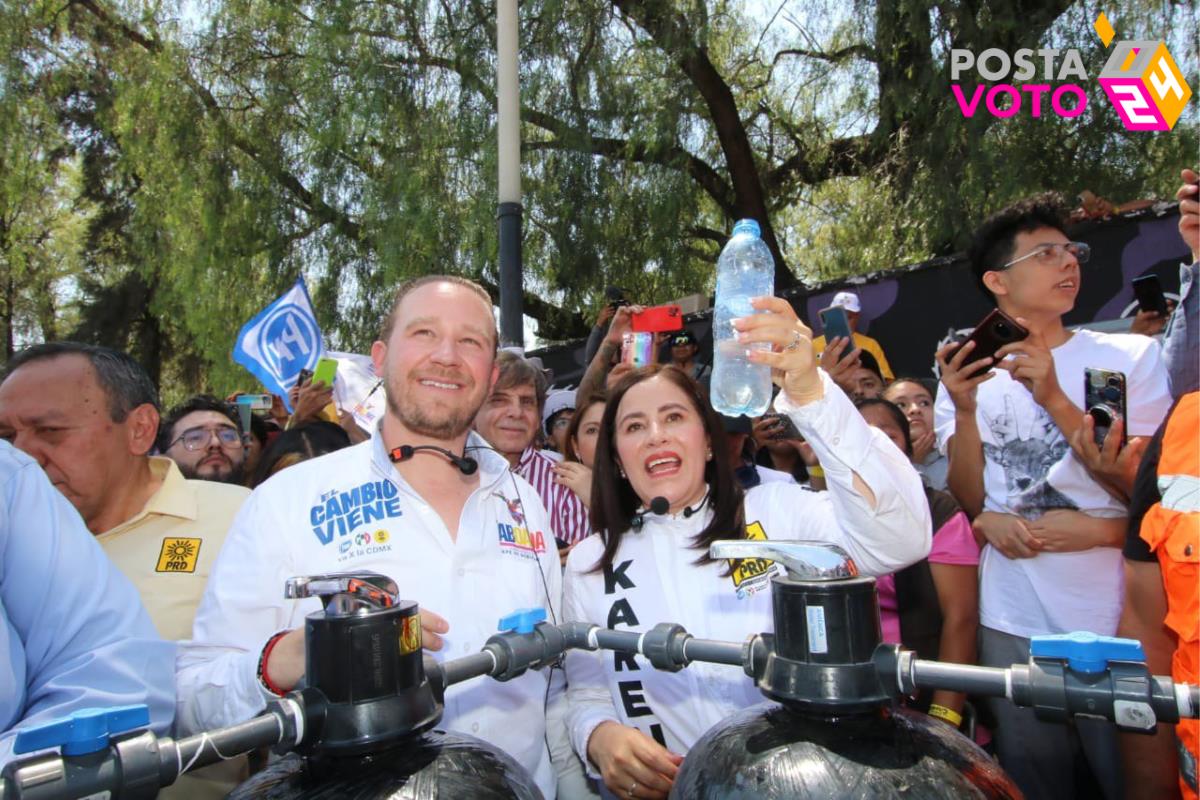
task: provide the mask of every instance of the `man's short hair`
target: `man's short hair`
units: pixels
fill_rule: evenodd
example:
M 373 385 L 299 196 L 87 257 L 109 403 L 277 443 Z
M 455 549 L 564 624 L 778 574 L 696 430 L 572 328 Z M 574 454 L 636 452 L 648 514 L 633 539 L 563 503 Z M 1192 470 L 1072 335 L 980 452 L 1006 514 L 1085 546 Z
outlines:
M 860 351 L 859 363 L 860 367 L 868 370 L 877 376 L 880 382 L 881 386 L 886 386 L 887 382 L 884 378 L 878 361 L 874 355 L 866 350 Z
M 995 301 L 994 296 L 984 283 L 983 277 L 986 272 L 995 270 L 1012 260 L 1016 235 L 1042 228 L 1049 228 L 1057 230 L 1065 235 L 1065 202 L 1063 197 L 1056 193 L 1043 193 L 1017 202 L 989 217 L 974 233 L 968 256 L 977 285 L 989 300 Z
M 539 415 L 544 406 L 547 390 L 547 379 L 545 373 L 529 360 L 515 353 L 508 351 L 500 351 L 495 362 L 500 373 L 492 392 L 506 390 L 521 386 L 530 385 L 534 387 Z
M 34 345 L 17 353 L 8 361 L 4 374 L 4 381 L 22 366 L 32 363 L 70 355 L 81 355 L 88 359 L 96 374 L 97 380 L 108 400 L 110 419 L 115 423 L 123 423 L 134 409 L 144 404 L 149 404 L 159 411 L 158 392 L 149 376 L 139 363 L 127 354 L 107 347 L 68 341 L 61 341 Z
M 194 412 L 207 411 L 217 412 L 228 418 L 232 425 L 240 431 L 240 423 L 236 411 L 227 403 L 211 395 L 205 394 L 197 394 L 172 408 L 162 420 L 159 428 L 156 446 L 159 453 L 164 453 L 173 442 L 172 432 L 175 425 L 184 417 Z
M 491 297 L 481 285 L 469 279 L 452 275 L 427 275 L 405 281 L 398 287 L 388 312 L 384 318 L 381 327 L 380 340 L 386 343 L 389 339 L 393 329 L 396 311 L 406 296 L 417 289 L 428 284 L 442 282 L 463 287 L 477 294 L 485 303 L 490 310 L 493 304 Z M 493 321 L 490 327 L 493 337 L 493 343 L 494 353 L 498 348 L 499 335 L 493 316 Z

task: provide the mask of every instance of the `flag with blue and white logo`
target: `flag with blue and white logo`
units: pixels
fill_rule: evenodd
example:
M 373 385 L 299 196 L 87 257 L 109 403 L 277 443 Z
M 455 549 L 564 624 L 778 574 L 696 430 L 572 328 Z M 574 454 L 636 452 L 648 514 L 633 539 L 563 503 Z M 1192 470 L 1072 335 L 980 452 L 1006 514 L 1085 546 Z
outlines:
M 296 383 L 300 369 L 313 370 L 324 351 L 322 335 L 302 276 L 291 288 L 242 327 L 233 351 L 233 359 L 244 366 L 257 377 L 268 391 L 282 396 L 291 412 L 287 391 Z

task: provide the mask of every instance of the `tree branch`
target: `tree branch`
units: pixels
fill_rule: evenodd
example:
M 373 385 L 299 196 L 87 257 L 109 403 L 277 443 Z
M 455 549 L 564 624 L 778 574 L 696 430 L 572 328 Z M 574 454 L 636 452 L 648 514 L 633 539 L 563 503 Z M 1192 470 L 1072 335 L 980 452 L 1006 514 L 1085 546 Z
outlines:
M 772 62 L 773 67 L 783 56 L 795 56 L 812 58 L 834 63 L 840 63 L 853 57 L 857 57 L 870 61 L 874 61 L 878 58 L 875 50 L 866 44 L 857 44 L 848 46 L 832 52 L 828 52 L 804 49 L 786 49 L 778 51 L 775 55 Z
M 374 246 L 360 223 L 345 212 L 327 203 L 311 191 L 295 176 L 265 156 L 260 150 L 238 133 L 224 116 L 218 103 L 209 90 L 183 69 L 181 78 L 198 97 L 207 114 L 235 147 L 244 153 L 301 204 L 306 211 L 322 224 L 328 224 L 361 248 L 373 252 Z M 541 298 L 528 292 L 523 292 L 524 312 L 556 329 L 564 329 L 572 336 L 586 335 L 591 328 L 582 314 L 570 312 L 548 303 Z M 161 43 L 145 36 L 101 8 L 95 0 L 74 0 L 102 23 L 149 52 L 157 54 L 162 52 Z M 480 281 L 496 300 L 499 288 L 480 278 Z
M 763 239 L 774 257 L 776 270 L 775 281 L 777 290 L 797 284 L 796 277 L 787 266 L 772 226 L 757 162 L 733 92 L 709 58 L 706 49 L 698 44 L 684 17 L 666 0 L 612 0 L 614 6 L 644 30 L 661 50 L 679 66 L 705 102 L 723 154 L 733 190 L 736 216 L 751 217 L 759 222 Z

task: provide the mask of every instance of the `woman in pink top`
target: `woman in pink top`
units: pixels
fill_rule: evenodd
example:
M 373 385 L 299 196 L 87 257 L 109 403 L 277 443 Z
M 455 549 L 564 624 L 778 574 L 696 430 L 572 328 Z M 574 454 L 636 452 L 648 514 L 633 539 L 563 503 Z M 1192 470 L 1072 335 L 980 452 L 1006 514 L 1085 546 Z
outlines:
M 979 547 L 974 538 L 969 519 L 948 493 L 926 488 L 933 522 L 932 548 L 928 558 L 894 574 L 877 578 L 883 639 L 917 651 L 920 657 L 973 665 L 976 661 L 976 640 L 978 621 L 978 576 Z M 857 406 L 867 423 L 881 430 L 907 455 L 912 456 L 908 419 L 898 406 L 882 398 L 860 401 Z M 960 693 L 938 691 L 917 700 L 916 707 L 957 727 L 960 722 L 965 696 Z

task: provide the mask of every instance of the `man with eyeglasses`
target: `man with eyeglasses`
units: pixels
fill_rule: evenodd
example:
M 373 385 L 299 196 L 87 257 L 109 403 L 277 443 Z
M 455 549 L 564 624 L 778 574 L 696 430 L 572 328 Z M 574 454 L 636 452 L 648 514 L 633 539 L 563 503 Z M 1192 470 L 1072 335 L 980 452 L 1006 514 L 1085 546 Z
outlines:
M 135 586 L 160 636 L 173 641 L 190 638 L 193 620 L 210 571 L 234 517 L 249 493 L 244 487 L 186 479 L 172 459 L 149 455 L 159 430 L 158 392 L 142 367 L 128 355 L 108 348 L 71 342 L 54 342 L 32 346 L 10 358 L 0 388 L 0 436 L 35 459 L 55 487 L 73 504 L 107 556 Z M 163 798 L 223 797 L 249 773 L 243 757 L 185 776 L 159 796 Z
M 227 404 L 210 395 L 199 394 L 170 410 L 160 427 L 158 451 L 175 462 L 186 479 L 242 484 L 246 454 L 245 443 L 236 414 Z
M 980 662 L 991 667 L 1027 661 L 1032 636 L 1082 631 L 1110 636 L 1115 634 L 1122 607 L 1122 556 L 1127 506 L 1074 456 L 1067 442 L 1083 425 L 1085 368 L 1119 371 L 1126 378 L 1127 414 L 1124 431 L 1131 436 L 1152 435 L 1169 408 L 1170 396 L 1157 342 L 1146 336 L 1065 329 L 1062 318 L 1073 310 L 1090 249 L 1066 236 L 1058 197 L 1040 196 L 1017 203 L 987 220 L 977 231 L 968 256 L 978 283 L 990 300 L 1029 331 L 1028 338 L 1001 347 L 994 358 L 972 358 L 973 345 L 945 347 L 936 354 L 942 375 L 934 412 L 938 446 L 949 458 L 948 487 L 974 520 L 975 535 L 983 546 L 980 564 Z M 1092 781 L 1076 779 L 1090 773 L 1106 798 L 1120 796 L 1121 778 L 1114 729 L 1100 721 L 1080 720 L 1071 727 L 1039 722 L 1030 710 L 990 703 L 997 721 L 996 740 L 1000 762 L 1030 799 L 1093 796 Z

